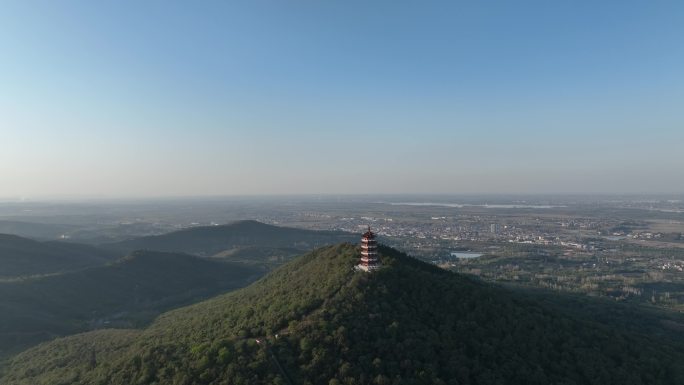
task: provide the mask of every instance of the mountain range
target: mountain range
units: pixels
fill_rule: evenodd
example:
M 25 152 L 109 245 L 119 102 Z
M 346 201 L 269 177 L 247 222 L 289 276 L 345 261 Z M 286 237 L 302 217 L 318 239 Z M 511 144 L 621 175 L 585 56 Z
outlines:
M 0 283 L 0 357 L 41 341 L 64 335 L 105 327 L 131 327 L 143 325 L 161 312 L 178 306 L 192 303 L 235 288 L 242 287 L 264 274 L 265 270 L 251 265 L 201 259 L 190 255 L 147 251 L 136 251 L 128 256 L 107 265 L 34 279 Z
M 105 249 L 124 253 L 140 249 L 173 252 L 178 252 L 207 257 L 213 256 L 224 257 L 229 257 L 246 249 L 252 250 L 263 256 L 268 255 L 270 251 L 277 255 L 287 255 L 291 256 L 312 250 L 324 245 L 342 242 L 356 242 L 359 235 L 336 231 L 317 231 L 270 225 L 252 220 L 246 220 L 223 225 L 195 227 L 160 235 L 140 237 L 118 242 L 100 245 Z
M 0 359 L 42 341 L 87 330 L 114 327 L 138 327 L 146 324 L 163 311 L 191 303 L 244 286 L 262 276 L 273 268 L 316 245 L 338 242 L 352 237 L 346 233 L 321 232 L 272 226 L 253 221 L 241 221 L 222 226 L 200 227 L 174 232 L 156 237 L 144 237 L 119 244 L 110 244 L 99 247 L 58 241 L 42 242 L 12 235 L 0 235 L 0 350 Z M 183 253 L 188 250 L 204 256 L 215 250 L 221 250 L 211 259 Z
M 537 298 L 437 268 L 385 246 L 380 249 L 383 267 L 372 273 L 355 271 L 360 249 L 347 243 L 324 247 L 297 258 L 245 288 L 160 315 L 148 328 L 100 330 L 54 340 L 12 357 L 3 371 L 2 384 L 330 384 L 684 384 L 684 345 L 674 340 L 595 322 L 581 311 L 568 311 L 546 304 Z

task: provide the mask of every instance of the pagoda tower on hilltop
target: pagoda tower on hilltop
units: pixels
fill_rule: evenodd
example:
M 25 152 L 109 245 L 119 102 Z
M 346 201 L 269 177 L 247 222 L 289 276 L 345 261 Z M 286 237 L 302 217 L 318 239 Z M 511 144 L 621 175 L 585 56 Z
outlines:
M 361 244 L 361 253 L 360 262 L 357 266 L 357 270 L 358 269 L 368 272 L 378 269 L 380 267 L 380 263 L 378 258 L 377 247 L 376 234 L 372 232 L 369 225 L 368 230 L 362 235 Z

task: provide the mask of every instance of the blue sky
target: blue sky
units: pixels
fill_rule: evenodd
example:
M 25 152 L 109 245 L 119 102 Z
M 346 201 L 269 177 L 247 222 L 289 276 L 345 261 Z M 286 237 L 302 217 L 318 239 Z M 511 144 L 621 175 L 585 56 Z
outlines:
M 610 192 L 631 193 L 684 192 L 684 2 L 675 1 L 500 1 L 445 2 L 415 1 L 216 1 L 194 2 L 154 1 L 7 1 L 0 3 L 0 196 L 140 196 L 309 193 L 497 193 Z

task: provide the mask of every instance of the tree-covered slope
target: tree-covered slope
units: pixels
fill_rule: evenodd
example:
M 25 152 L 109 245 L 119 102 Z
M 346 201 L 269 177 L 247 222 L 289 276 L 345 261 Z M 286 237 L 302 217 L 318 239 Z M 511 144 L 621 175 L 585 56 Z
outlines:
M 0 357 L 19 348 L 39 341 L 95 328 L 110 327 L 130 327 L 149 321 L 158 314 L 175 306 L 185 305 L 238 287 L 243 287 L 263 274 L 263 270 L 246 265 L 206 260 L 187 255 L 145 251 L 139 251 L 106 266 L 91 268 L 63 274 L 28 280 L 0 283 Z
M 54 241 L 46 242 L 41 242 L 13 235 L 0 234 L 0 277 L 5 279 L 13 277 L 46 274 L 75 270 L 104 264 L 113 259 L 117 253 L 86 245 Z
M 357 235 L 340 232 L 307 230 L 269 225 L 251 220 L 246 220 L 218 226 L 207 226 L 190 228 L 161 235 L 142 237 L 120 242 L 102 245 L 106 248 L 122 252 L 128 252 L 141 249 L 172 252 L 181 252 L 201 256 L 209 256 L 229 250 L 238 250 L 242 248 L 258 246 L 262 250 L 266 248 L 293 249 L 301 251 L 309 251 L 316 247 L 324 245 L 357 240 Z
M 429 266 L 391 249 L 382 248 L 383 269 L 371 274 L 353 271 L 359 250 L 349 244 L 323 248 L 294 260 L 249 287 L 161 315 L 154 324 L 141 332 L 88 333 L 41 345 L 17 356 L 8 364 L 3 384 L 274 384 L 318 384 L 681 384 L 684 380 L 682 369 L 684 354 L 680 346 L 588 322 L 548 308 L 519 294 Z

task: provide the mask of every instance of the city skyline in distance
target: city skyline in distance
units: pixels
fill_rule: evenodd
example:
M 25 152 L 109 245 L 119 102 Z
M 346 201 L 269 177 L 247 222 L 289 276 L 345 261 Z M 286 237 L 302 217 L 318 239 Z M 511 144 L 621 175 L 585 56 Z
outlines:
M 3 199 L 157 197 L 307 194 L 551 194 L 573 193 L 672 194 L 684 192 L 684 115 L 684 52 L 677 48 L 684 33 L 684 5 L 678 2 L 624 2 L 553 4 L 538 1 L 459 4 L 445 2 L 257 3 L 203 4 L 121 2 L 103 5 L 78 0 L 67 5 L 44 2 L 32 4 L 8 2 L 0 16 L 0 82 L 4 85 L 0 91 L 0 195 Z

